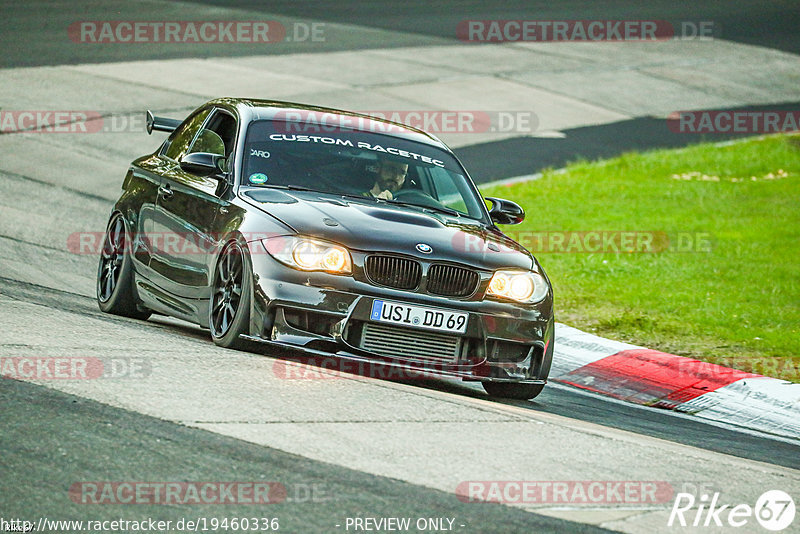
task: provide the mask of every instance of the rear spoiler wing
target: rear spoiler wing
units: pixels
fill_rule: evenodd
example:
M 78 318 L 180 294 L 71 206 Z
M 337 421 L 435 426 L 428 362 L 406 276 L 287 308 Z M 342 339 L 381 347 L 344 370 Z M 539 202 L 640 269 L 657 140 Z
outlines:
M 146 129 L 148 134 L 151 134 L 153 130 L 157 131 L 172 132 L 183 122 L 180 120 L 161 117 L 155 117 L 150 110 L 146 110 Z

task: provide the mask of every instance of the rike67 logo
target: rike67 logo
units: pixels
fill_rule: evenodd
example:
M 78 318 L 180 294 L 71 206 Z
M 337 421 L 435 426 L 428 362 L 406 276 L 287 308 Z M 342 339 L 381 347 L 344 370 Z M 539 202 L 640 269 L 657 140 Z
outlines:
M 729 503 L 725 504 L 720 500 L 720 493 L 716 491 L 713 495 L 703 494 L 698 500 L 693 493 L 677 493 L 668 521 L 668 526 L 695 527 L 730 527 L 739 528 L 749 525 L 748 532 L 753 530 L 753 519 L 765 529 L 772 531 L 781 531 L 792 525 L 796 512 L 795 503 L 790 495 L 780 490 L 769 490 L 762 494 L 756 501 L 754 506 L 744 503 L 733 505 Z

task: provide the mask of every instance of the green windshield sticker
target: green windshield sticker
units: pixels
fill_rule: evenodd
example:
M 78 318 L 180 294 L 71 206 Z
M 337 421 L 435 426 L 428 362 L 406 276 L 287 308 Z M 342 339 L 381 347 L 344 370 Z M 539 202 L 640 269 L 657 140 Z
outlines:
M 263 184 L 267 182 L 268 178 L 266 174 L 260 173 L 254 173 L 249 176 L 249 182 L 253 184 Z

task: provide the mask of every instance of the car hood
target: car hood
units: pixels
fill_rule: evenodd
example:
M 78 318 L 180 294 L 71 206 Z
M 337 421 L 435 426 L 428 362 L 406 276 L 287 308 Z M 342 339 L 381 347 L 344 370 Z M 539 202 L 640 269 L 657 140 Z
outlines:
M 299 234 L 323 238 L 362 252 L 389 252 L 414 256 L 424 260 L 450 261 L 488 270 L 503 268 L 531 269 L 533 262 L 531 255 L 517 243 L 495 229 L 485 226 L 476 221 L 411 207 L 325 195 L 315 192 L 268 189 L 255 189 L 242 192 L 241 198 L 253 206 L 276 218 Z M 417 248 L 418 244 L 427 245 L 433 250 L 426 255 Z

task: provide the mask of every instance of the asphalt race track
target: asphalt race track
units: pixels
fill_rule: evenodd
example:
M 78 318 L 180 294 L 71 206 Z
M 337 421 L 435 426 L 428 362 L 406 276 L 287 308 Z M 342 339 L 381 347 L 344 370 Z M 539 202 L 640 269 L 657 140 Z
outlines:
M 800 442 L 716 424 L 552 385 L 533 402 L 492 402 L 477 385 L 427 380 L 392 381 L 340 373 L 262 355 L 217 349 L 202 329 L 160 316 L 145 322 L 104 315 L 93 300 L 97 254 L 80 248 L 80 236 L 102 233 L 129 161 L 156 148 L 163 137 L 143 133 L 143 109 L 181 118 L 205 100 L 221 95 L 270 97 L 362 110 L 486 110 L 494 120 L 502 111 L 533 113 L 538 125 L 531 130 L 442 132 L 479 182 L 531 174 L 575 159 L 605 157 L 633 149 L 682 146 L 703 139 L 731 140 L 732 136 L 674 135 L 663 124 L 670 112 L 685 109 L 795 110 L 800 106 L 800 14 L 793 2 L 701 2 L 693 13 L 669 1 L 630 7 L 621 2 L 565 2 L 554 8 L 532 2 L 363 3 L 98 1 L 86 2 L 1 2 L 0 111 L 94 111 L 98 116 L 98 133 L 32 133 L 2 126 L 0 148 L 0 358 L 98 358 L 116 372 L 95 380 L 0 380 L 0 519 L 58 520 L 278 518 L 283 532 L 355 532 L 352 518 L 442 518 L 458 532 L 675 532 L 667 524 L 675 493 L 719 494 L 725 504 L 754 503 L 765 490 L 779 489 L 800 498 Z M 455 38 L 455 26 L 464 19 L 554 19 L 714 20 L 718 34 L 707 42 L 464 45 Z M 92 44 L 70 41 L 66 28 L 78 20 L 259 20 L 279 20 L 285 25 L 324 23 L 325 41 L 261 44 Z M 278 482 L 286 492 L 275 504 L 85 504 L 69 488 L 88 482 L 216 482 Z M 466 481 L 655 481 L 673 490 L 655 502 L 532 502 L 503 505 L 462 502 L 455 493 Z

